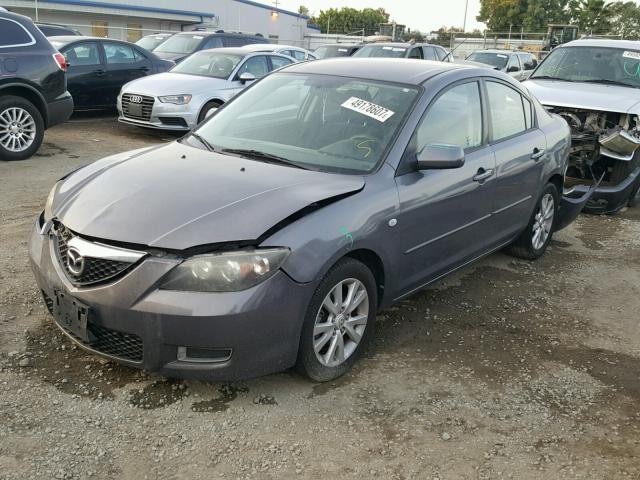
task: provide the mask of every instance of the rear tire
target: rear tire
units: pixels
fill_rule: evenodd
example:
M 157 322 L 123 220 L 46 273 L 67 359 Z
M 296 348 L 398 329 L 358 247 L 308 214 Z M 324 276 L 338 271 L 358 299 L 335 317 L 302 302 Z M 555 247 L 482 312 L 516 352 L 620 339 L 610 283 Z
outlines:
M 533 213 L 527 226 L 517 239 L 506 249 L 507 253 L 519 258 L 530 260 L 534 260 L 543 255 L 552 239 L 557 219 L 559 200 L 559 194 L 556 186 L 550 183 L 545 186 L 545 187 L 538 199 Z
M 45 127 L 43 118 L 40 112 L 33 103 L 21 97 L 15 96 L 6 96 L 0 100 L 0 160 L 12 161 L 28 159 L 40 148 L 43 140 Z
M 211 101 L 206 103 L 200 112 L 198 119 L 198 123 L 200 123 L 210 116 L 212 114 L 219 108 L 222 106 L 222 102 L 218 101 Z
M 350 258 L 344 258 L 330 269 L 318 286 L 309 304 L 304 321 L 296 366 L 297 370 L 311 379 L 318 382 L 330 381 L 344 374 L 354 365 L 365 349 L 373 334 L 377 305 L 377 296 L 376 281 L 370 269 L 360 261 Z

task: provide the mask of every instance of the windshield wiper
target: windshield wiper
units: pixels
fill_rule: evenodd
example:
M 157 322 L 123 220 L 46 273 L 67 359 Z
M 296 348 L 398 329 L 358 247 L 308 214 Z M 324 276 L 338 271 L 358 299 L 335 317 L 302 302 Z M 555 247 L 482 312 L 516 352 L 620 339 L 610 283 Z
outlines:
M 216 151 L 215 147 L 211 144 L 203 137 L 197 133 L 191 131 L 190 135 L 194 137 L 207 148 L 207 150 L 214 152 Z
M 624 82 L 608 79 L 586 79 L 588 80 L 583 80 L 580 82 L 587 83 L 597 83 L 613 85 L 622 86 L 633 88 L 638 88 L 638 86 L 635 86 Z
M 229 153 L 227 154 L 237 155 L 266 162 L 284 165 L 307 170 L 310 169 L 297 163 L 282 157 L 257 150 L 253 149 L 236 149 L 226 148 L 221 150 L 222 153 Z
M 538 75 L 530 77 L 530 80 L 538 79 L 549 80 L 556 80 L 570 82 L 574 82 L 574 80 L 572 80 L 564 78 L 557 77 L 545 75 Z

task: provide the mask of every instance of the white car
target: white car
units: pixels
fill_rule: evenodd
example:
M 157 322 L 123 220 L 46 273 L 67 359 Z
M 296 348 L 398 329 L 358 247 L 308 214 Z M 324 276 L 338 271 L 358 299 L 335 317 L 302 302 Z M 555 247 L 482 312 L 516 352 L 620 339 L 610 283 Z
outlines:
M 566 174 L 568 184 L 575 184 L 575 192 L 587 192 L 589 184 L 602 180 L 584 209 L 593 213 L 614 213 L 629 204 L 633 204 L 640 186 L 640 42 L 636 41 L 593 39 L 580 39 L 554 48 L 524 84 L 550 112 L 561 115 L 572 129 L 572 141 L 569 167 Z
M 251 83 L 272 71 L 295 62 L 293 58 L 280 54 L 268 52 L 251 52 L 241 48 L 219 48 L 196 52 L 167 72 L 138 79 L 124 85 L 117 99 L 117 106 L 121 122 L 142 127 L 170 130 L 190 130 Z
M 298 47 L 286 45 L 272 44 L 252 44 L 241 47 L 243 50 L 253 52 L 270 52 L 277 53 L 291 57 L 298 62 L 305 61 L 315 60 L 318 58 L 311 51 Z

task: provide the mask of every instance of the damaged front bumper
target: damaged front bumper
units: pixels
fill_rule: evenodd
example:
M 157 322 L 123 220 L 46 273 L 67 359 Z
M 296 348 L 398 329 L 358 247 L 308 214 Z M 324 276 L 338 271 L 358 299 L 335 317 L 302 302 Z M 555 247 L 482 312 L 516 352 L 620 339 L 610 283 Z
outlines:
M 558 212 L 558 218 L 555 229 L 557 231 L 563 229 L 572 223 L 583 210 L 599 186 L 599 182 L 590 186 L 580 185 L 564 192 L 560 204 Z
M 588 213 L 601 214 L 607 214 L 614 213 L 622 209 L 638 190 L 640 183 L 640 167 L 638 167 L 623 181 L 615 185 L 601 185 L 596 188 L 584 206 L 584 211 Z M 578 185 L 573 189 L 578 193 L 586 193 L 591 187 L 584 185 Z

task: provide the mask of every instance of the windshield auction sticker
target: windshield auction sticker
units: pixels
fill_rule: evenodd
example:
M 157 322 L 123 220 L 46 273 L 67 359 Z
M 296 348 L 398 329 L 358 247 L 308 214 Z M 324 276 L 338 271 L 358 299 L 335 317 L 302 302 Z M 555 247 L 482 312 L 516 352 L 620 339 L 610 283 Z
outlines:
M 384 122 L 396 113 L 384 107 L 383 107 L 356 97 L 351 97 L 340 106 L 357 112 L 375 119 L 381 122 Z
M 640 60 L 640 52 L 630 51 L 624 51 L 623 55 L 621 55 L 625 58 L 629 58 L 637 60 Z

